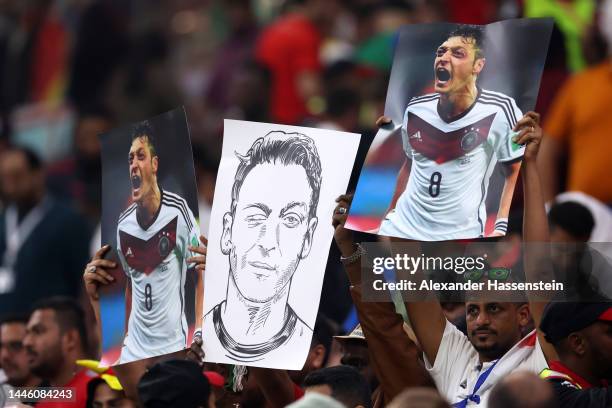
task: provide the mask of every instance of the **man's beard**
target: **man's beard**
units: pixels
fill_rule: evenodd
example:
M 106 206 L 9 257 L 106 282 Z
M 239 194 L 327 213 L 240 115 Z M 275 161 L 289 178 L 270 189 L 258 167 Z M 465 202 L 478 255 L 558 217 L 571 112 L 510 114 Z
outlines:
M 489 345 L 479 345 L 475 339 L 470 338 L 470 341 L 475 350 L 481 355 L 491 360 L 498 359 L 511 349 L 512 345 L 506 345 L 498 341 L 494 342 Z
M 45 360 L 41 360 L 38 365 L 29 367 L 32 374 L 42 379 L 47 380 L 52 378 L 55 376 L 62 364 L 63 356 L 59 344 L 51 350 L 46 353 L 47 359 Z

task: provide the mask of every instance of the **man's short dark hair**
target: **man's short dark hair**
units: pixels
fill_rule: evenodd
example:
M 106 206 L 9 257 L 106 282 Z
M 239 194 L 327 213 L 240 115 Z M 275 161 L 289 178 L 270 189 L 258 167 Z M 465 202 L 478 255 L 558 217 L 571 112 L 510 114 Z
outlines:
M 137 139 L 144 138 L 146 142 L 152 157 L 157 156 L 156 152 L 155 141 L 156 136 L 155 131 L 153 127 L 147 119 L 135 125 L 132 130 L 132 142 Z
M 535 373 L 516 371 L 501 379 L 492 389 L 488 401 L 488 405 L 497 408 L 551 408 L 559 406 L 557 402 L 553 391 L 550 387 L 549 383 L 538 377 Z M 522 390 L 526 392 L 519 392 Z
M 240 161 L 235 177 L 232 189 L 232 214 L 234 210 L 239 197 L 239 191 L 246 177 L 253 168 L 263 163 L 289 165 L 301 165 L 305 170 L 309 185 L 312 191 L 309 212 L 309 218 L 315 217 L 320 193 L 322 168 L 319 156 L 313 139 L 303 134 L 297 133 L 288 133 L 281 131 L 272 131 L 255 141 L 245 155 L 236 154 Z
M 88 351 L 88 337 L 86 328 L 84 311 L 78 302 L 71 298 L 62 296 L 55 296 L 39 300 L 34 304 L 31 310 L 32 313 L 38 310 L 46 309 L 50 309 L 54 311 L 56 320 L 62 334 L 72 329 L 76 330 L 79 334 L 83 351 Z
M 484 58 L 484 31 L 482 26 L 475 25 L 461 24 L 454 30 L 449 34 L 448 38 L 455 37 L 462 37 L 466 39 L 472 39 L 475 51 L 475 59 Z
M 336 335 L 338 331 L 334 322 L 323 314 L 318 314 L 314 327 L 312 339 L 311 344 L 311 348 L 319 344 L 325 347 L 325 353 L 323 362 L 323 366 L 327 365 L 327 360 L 328 360 L 334 335 Z
M 341 365 L 339 366 L 329 367 L 314 371 L 306 376 L 303 384 L 305 388 L 323 385 L 329 386 L 332 392 L 331 396 L 344 404 L 348 407 L 353 407 L 361 405 L 367 408 L 371 407 L 371 392 L 368 384 L 366 380 L 355 368 L 348 366 Z
M 595 224 L 593 216 L 588 208 L 577 202 L 568 201 L 560 203 L 554 203 L 549 211 L 548 218 L 550 224 L 561 228 L 576 238 L 588 240 L 593 230 Z

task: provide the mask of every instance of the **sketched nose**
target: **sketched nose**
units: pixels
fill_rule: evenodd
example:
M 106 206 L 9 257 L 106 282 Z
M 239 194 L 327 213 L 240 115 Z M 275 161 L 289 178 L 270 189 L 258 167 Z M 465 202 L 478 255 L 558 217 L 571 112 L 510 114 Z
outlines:
M 277 248 L 277 228 L 271 223 L 267 223 L 262 229 L 260 239 L 258 244 L 264 256 L 268 256 L 271 251 Z

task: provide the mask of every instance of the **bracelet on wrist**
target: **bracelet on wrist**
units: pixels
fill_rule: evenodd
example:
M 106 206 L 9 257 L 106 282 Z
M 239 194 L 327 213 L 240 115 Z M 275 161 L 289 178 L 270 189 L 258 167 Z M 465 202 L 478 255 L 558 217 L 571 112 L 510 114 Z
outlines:
M 350 255 L 346 257 L 342 256 L 340 256 L 340 260 L 343 265 L 347 266 L 352 264 L 358 261 L 361 257 L 367 253 L 363 247 L 358 243 L 356 245 L 355 243 L 356 250 Z

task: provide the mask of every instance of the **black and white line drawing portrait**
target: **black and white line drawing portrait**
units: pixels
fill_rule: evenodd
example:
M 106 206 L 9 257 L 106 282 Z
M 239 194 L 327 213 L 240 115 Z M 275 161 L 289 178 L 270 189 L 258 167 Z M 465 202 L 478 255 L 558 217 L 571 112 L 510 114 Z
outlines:
M 266 366 L 266 361 L 274 358 L 291 360 L 291 355 L 297 351 L 308 350 L 312 335 L 312 323 L 292 306 L 290 299 L 292 292 L 307 289 L 293 284 L 295 275 L 311 272 L 313 283 L 322 280 L 330 237 L 321 242 L 321 231 L 329 232 L 329 225 L 322 225 L 320 209 L 322 186 L 326 184 L 328 176 L 335 177 L 333 173 L 326 172 L 319 154 L 320 146 L 304 131 L 276 127 L 260 135 L 247 147 L 233 149 L 233 162 L 239 164 L 230 171 L 227 185 L 231 183 L 230 200 L 224 200 L 222 215 L 217 202 L 217 190 L 213 209 L 206 279 L 214 279 L 208 275 L 215 274 L 213 246 L 219 246 L 218 259 L 222 257 L 219 267 L 227 270 L 225 295 L 219 301 L 205 304 L 204 329 L 204 346 L 207 358 L 211 361 L 227 361 Z M 312 256 L 321 258 L 321 247 L 324 243 L 322 271 L 304 270 L 303 266 Z M 320 283 L 316 290 L 315 314 L 320 294 Z M 344 190 L 352 166 L 345 171 Z M 224 156 L 220 170 L 228 176 L 223 165 Z M 228 132 L 227 127 L 224 151 Z

